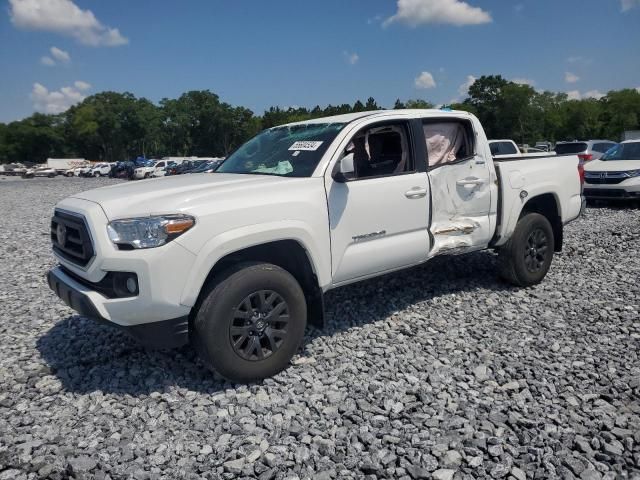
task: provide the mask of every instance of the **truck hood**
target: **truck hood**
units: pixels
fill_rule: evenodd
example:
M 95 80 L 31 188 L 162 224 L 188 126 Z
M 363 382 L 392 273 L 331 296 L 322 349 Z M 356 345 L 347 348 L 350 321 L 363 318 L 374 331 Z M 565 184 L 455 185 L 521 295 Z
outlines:
M 203 203 L 227 201 L 250 190 L 256 192 L 278 188 L 279 184 L 304 180 L 296 178 L 286 178 L 269 175 L 256 175 L 204 173 L 164 177 L 140 181 L 133 181 L 87 191 L 73 195 L 73 197 L 93 202 L 100 205 L 109 219 L 126 218 L 159 214 L 187 212 Z
M 590 172 L 608 172 L 612 171 L 617 172 L 636 170 L 640 169 L 640 160 L 609 160 L 605 161 L 599 160 L 593 160 L 593 161 L 586 163 L 584 167 L 585 171 Z

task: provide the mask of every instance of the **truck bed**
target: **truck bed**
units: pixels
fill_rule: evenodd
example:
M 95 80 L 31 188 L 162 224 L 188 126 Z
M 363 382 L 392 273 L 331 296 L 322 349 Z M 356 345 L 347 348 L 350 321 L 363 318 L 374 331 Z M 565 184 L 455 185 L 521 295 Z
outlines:
M 499 246 L 505 243 L 514 231 L 519 216 L 517 212 L 531 199 L 542 196 L 548 201 L 554 201 L 558 211 L 558 221 L 565 224 L 579 216 L 582 206 L 582 186 L 580 175 L 581 165 L 577 155 L 559 155 L 539 156 L 518 156 L 494 158 L 494 163 L 498 177 L 499 193 L 496 234 L 492 242 L 493 246 Z

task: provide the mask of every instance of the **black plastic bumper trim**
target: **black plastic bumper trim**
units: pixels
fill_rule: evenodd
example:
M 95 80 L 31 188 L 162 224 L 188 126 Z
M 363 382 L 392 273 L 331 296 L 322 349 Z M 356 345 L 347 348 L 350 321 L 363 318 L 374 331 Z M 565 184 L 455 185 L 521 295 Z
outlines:
M 123 331 L 147 347 L 163 349 L 180 347 L 188 343 L 188 316 L 130 326 L 123 326 L 110 321 L 101 316 L 89 297 L 76 289 L 57 274 L 59 266 L 47 272 L 47 280 L 50 287 L 67 305 L 82 315 Z

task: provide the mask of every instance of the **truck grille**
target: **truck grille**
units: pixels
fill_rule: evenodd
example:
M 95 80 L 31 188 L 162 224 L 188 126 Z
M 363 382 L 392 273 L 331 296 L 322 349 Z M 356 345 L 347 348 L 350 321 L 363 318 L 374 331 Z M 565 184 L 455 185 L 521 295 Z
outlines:
M 592 184 L 618 184 L 627 179 L 631 176 L 626 172 L 585 172 L 585 183 Z
M 94 251 L 90 235 L 84 217 L 80 215 L 75 215 L 56 210 L 51 221 L 51 238 L 53 249 L 56 253 L 70 262 L 84 267 L 89 263 L 94 256 Z

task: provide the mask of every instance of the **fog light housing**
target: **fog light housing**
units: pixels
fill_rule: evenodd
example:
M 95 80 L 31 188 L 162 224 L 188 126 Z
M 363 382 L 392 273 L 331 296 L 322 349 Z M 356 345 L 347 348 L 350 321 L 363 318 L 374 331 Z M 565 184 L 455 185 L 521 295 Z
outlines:
M 136 273 L 122 272 L 114 272 L 113 279 L 113 289 L 117 297 L 130 297 L 138 295 L 139 291 L 138 279 Z

